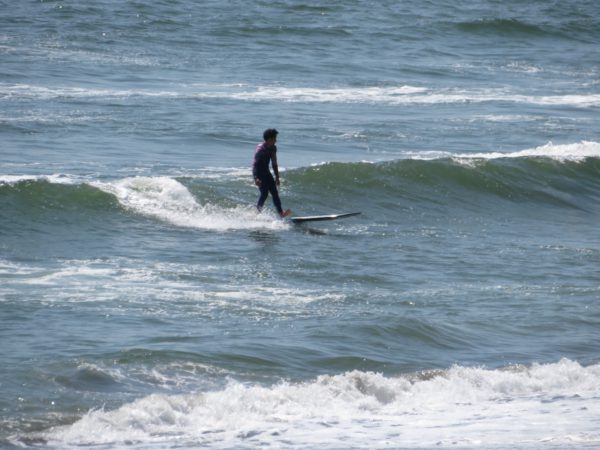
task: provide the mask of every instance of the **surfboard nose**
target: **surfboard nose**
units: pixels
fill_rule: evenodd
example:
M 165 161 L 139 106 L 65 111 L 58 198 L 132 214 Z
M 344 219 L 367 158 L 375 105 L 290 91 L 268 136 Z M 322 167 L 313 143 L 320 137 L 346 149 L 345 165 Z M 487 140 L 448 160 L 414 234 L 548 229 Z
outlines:
M 307 216 L 292 217 L 291 220 L 294 223 L 299 223 L 313 221 L 318 221 L 333 220 L 350 217 L 362 214 L 359 212 L 348 212 L 350 213 L 331 214 L 327 215 Z

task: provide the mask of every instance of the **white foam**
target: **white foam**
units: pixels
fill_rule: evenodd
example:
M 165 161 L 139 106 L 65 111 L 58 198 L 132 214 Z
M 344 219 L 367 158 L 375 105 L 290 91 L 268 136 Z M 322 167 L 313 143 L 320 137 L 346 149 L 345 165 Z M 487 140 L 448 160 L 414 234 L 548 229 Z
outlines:
M 542 146 L 511 152 L 500 152 L 496 151 L 488 152 L 460 153 L 455 153 L 443 151 L 430 151 L 408 152 L 403 155 L 409 159 L 429 161 L 450 158 L 460 163 L 469 164 L 477 160 L 509 159 L 538 157 L 543 158 L 547 158 L 562 162 L 568 161 L 581 162 L 589 158 L 600 158 L 600 143 L 591 141 L 582 141 L 578 143 L 568 144 L 554 144 L 550 142 Z
M 155 67 L 160 65 L 159 59 L 155 57 L 151 57 L 141 54 L 118 54 L 100 53 L 82 50 L 77 50 L 67 49 L 61 46 L 54 47 L 50 46 L 40 49 L 41 52 L 47 52 L 48 57 L 52 59 L 70 59 L 78 62 L 87 61 L 99 64 L 129 65 Z
M 8 277 L 20 277 L 26 275 L 30 275 L 43 270 L 38 267 L 29 266 L 22 264 L 17 263 L 12 261 L 0 259 L 0 275 Z
M 0 177 L 0 184 L 7 184 L 12 185 L 25 181 L 33 181 L 37 179 L 38 179 L 38 177 L 31 175 L 3 175 L 1 176 Z
M 205 167 L 192 170 L 187 169 L 178 171 L 176 175 L 183 177 L 197 179 L 206 179 L 226 181 L 228 183 L 232 180 L 246 180 L 251 179 L 252 173 L 251 168 L 245 167 Z M 280 172 L 284 172 L 285 168 L 279 168 Z
M 438 446 L 521 448 L 550 442 L 558 446 L 600 445 L 598 388 L 600 381 L 600 365 L 584 367 L 573 361 L 563 360 L 557 363 L 490 371 L 482 368 L 453 367 L 449 370 L 411 376 L 387 377 L 379 374 L 357 371 L 331 376 L 322 376 L 311 382 L 301 383 L 282 382 L 271 387 L 244 384 L 232 381 L 222 390 L 181 395 L 150 395 L 112 411 L 92 410 L 72 425 L 54 428 L 44 436 L 52 446 L 123 446 L 160 447 L 167 446 L 265 447 L 334 448 L 396 448 L 403 447 L 430 448 Z
M 255 86 L 241 85 L 191 85 L 169 86 L 169 89 L 142 88 L 121 89 L 95 88 L 76 86 L 45 86 L 22 84 L 0 84 L 0 97 L 34 98 L 44 100 L 59 98 L 98 98 L 115 99 L 135 97 L 184 98 L 217 99 L 231 99 L 245 101 L 275 101 L 321 103 L 357 103 L 399 105 L 422 104 L 444 104 L 498 102 L 525 103 L 546 106 L 568 106 L 584 108 L 600 106 L 600 94 L 590 93 L 567 93 L 552 95 L 525 95 L 506 89 L 487 88 L 483 89 L 441 88 L 437 89 L 417 86 L 410 86 L 322 87 Z
M 134 177 L 111 182 L 93 182 L 92 185 L 115 196 L 124 207 L 140 214 L 160 219 L 178 226 L 209 230 L 225 231 L 235 229 L 286 229 L 287 225 L 283 222 L 268 214 L 257 214 L 255 208 L 248 206 L 239 206 L 231 208 L 225 208 L 209 204 L 201 205 L 185 186 L 175 179 L 164 177 Z
M 487 122 L 497 122 L 501 123 L 504 122 L 530 122 L 539 120 L 538 116 L 532 115 L 506 114 L 485 114 L 483 115 L 477 115 L 472 117 L 469 121 L 472 122 L 482 121 Z
M 134 365 L 126 367 L 110 364 L 98 364 L 82 361 L 77 364 L 77 371 L 81 373 L 89 373 L 118 383 L 127 384 L 145 385 L 151 388 L 159 388 L 167 391 L 188 387 L 197 388 L 202 382 L 203 375 L 224 377 L 230 375 L 227 371 L 217 367 L 197 362 L 169 362 L 145 365 Z
M 408 86 L 392 87 L 370 87 L 356 88 L 352 87 L 336 88 L 305 88 L 269 86 L 269 87 L 248 88 L 236 91 L 224 92 L 211 91 L 198 93 L 198 97 L 227 97 L 242 100 L 254 101 L 261 100 L 275 100 L 291 102 L 344 103 L 361 103 L 399 105 L 422 104 L 440 104 L 502 102 L 524 103 L 551 106 L 563 105 L 578 107 L 591 107 L 600 106 L 600 94 L 583 94 L 545 95 L 541 96 L 516 94 L 504 89 L 477 89 L 473 90 L 452 88 L 434 89 L 423 87 Z
M 505 89 L 469 89 L 449 88 L 433 89 L 425 87 L 409 86 L 369 87 L 347 87 L 325 88 L 269 86 L 242 86 L 235 89 L 218 90 L 208 89 L 204 91 L 197 92 L 195 96 L 207 98 L 218 98 L 222 97 L 248 101 L 273 100 L 292 102 L 384 104 L 395 105 L 472 103 L 493 102 L 502 102 L 525 103 L 551 106 L 562 105 L 581 107 L 594 107 L 600 105 L 600 94 L 582 94 L 548 95 L 541 96 L 517 94 Z
M 20 84 L 12 85 L 0 84 L 0 96 L 23 98 L 33 98 L 43 100 L 52 100 L 58 98 L 98 98 L 115 99 L 133 97 L 137 96 L 144 97 L 182 97 L 186 96 L 184 92 L 162 90 L 146 89 L 122 89 L 98 88 L 89 88 L 77 86 L 52 86 L 54 87 Z
M 81 183 L 83 179 L 74 175 L 56 174 L 50 175 L 0 175 L 0 184 L 14 185 L 21 182 L 32 181 L 45 181 L 53 184 L 74 185 Z
M 455 154 L 450 156 L 459 160 L 482 159 L 521 158 L 526 157 L 544 157 L 553 159 L 559 161 L 582 161 L 588 158 L 600 158 L 600 143 L 589 141 L 582 141 L 578 143 L 555 145 L 550 142 L 542 146 L 515 152 L 502 153 L 502 152 Z
M 600 106 L 600 94 L 571 94 L 567 95 L 535 96 L 517 96 L 516 101 L 521 101 L 525 103 L 529 103 L 550 106 L 554 106 L 567 105 L 579 107 L 595 107 Z
M 79 286 L 89 287 L 87 283 L 90 279 L 103 279 L 110 281 L 113 271 L 109 268 L 105 268 L 86 266 L 81 266 L 69 265 L 58 270 L 50 271 L 46 270 L 39 273 L 37 277 L 28 279 L 27 284 L 64 286 L 67 284 L 73 288 Z
M 279 99 L 283 101 L 294 102 L 334 102 L 349 103 L 364 102 L 369 103 L 402 101 L 400 100 L 411 94 L 422 93 L 428 90 L 422 87 L 407 86 L 391 87 L 362 87 L 356 88 L 348 87 L 340 88 L 280 87 L 259 87 L 255 89 L 248 89 L 231 93 L 232 98 L 244 100 Z
M 513 72 L 521 72 L 533 74 L 545 71 L 539 67 L 523 61 L 514 61 L 504 66 L 505 70 Z
M 53 124 L 73 124 L 95 121 L 99 118 L 89 115 L 77 115 L 82 113 L 77 112 L 68 114 L 54 112 L 49 114 L 47 111 L 30 111 L 26 114 L 18 116 L 0 116 L 0 122 L 15 124 L 28 123 Z

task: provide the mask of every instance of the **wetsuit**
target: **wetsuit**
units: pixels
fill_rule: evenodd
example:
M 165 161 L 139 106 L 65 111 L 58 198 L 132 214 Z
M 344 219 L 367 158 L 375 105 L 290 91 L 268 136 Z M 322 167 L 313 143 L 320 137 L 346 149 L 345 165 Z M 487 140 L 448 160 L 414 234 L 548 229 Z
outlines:
M 260 196 L 257 205 L 258 210 L 261 211 L 269 193 L 271 193 L 274 205 L 281 215 L 283 211 L 278 193 L 276 182 L 268 166 L 271 164 L 275 173 L 276 179 L 279 179 L 279 175 L 276 155 L 277 149 L 276 145 L 269 146 L 264 142 L 257 146 L 254 156 L 253 167 L 253 174 L 255 182 L 258 178 L 261 182 L 260 188 Z

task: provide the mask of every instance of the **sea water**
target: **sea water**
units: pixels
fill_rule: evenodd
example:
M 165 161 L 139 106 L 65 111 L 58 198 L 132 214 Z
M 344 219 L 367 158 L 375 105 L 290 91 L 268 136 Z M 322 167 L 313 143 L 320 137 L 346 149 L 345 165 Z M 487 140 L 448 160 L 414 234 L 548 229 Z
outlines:
M 38 1 L 0 2 L 0 447 L 5 448 L 559 448 L 594 448 L 600 445 L 600 4 L 595 1 L 320 1 Z M 295 226 L 277 217 L 269 199 L 262 215 L 254 210 L 258 194 L 249 169 L 255 147 L 268 127 L 278 128 L 282 205 L 300 215 L 361 211 L 362 215 L 338 221 Z

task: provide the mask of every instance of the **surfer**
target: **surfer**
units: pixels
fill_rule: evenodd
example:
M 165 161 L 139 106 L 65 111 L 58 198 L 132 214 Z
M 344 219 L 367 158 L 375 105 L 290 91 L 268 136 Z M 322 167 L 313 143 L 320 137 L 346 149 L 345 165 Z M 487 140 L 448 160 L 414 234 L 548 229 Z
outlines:
M 284 211 L 282 207 L 277 188 L 280 184 L 280 179 L 276 154 L 277 150 L 276 144 L 278 132 L 276 129 L 266 129 L 263 134 L 264 141 L 257 146 L 254 156 L 252 170 L 255 183 L 260 191 L 260 196 L 257 204 L 257 208 L 260 212 L 270 192 L 274 204 L 278 212 L 282 218 L 290 215 L 292 211 L 288 209 Z M 274 179 L 268 165 L 272 166 L 275 177 Z

